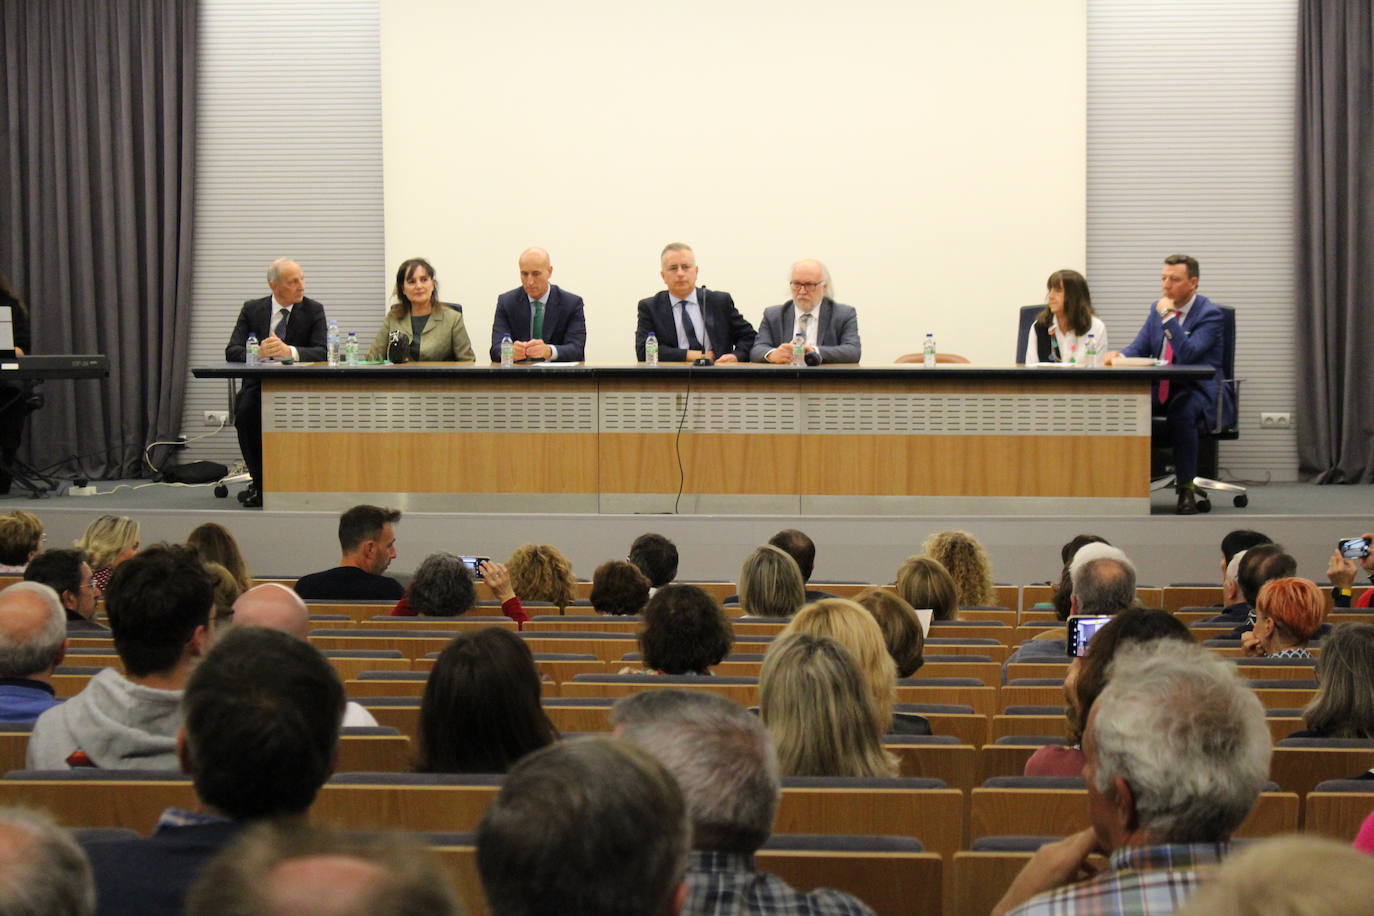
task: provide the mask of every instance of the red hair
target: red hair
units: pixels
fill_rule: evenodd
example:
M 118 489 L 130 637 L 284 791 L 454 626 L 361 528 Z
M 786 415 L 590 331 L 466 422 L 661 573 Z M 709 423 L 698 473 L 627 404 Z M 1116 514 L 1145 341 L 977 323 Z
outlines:
M 1324 598 L 1319 588 L 1311 580 L 1295 577 L 1288 577 L 1269 581 L 1261 589 L 1256 600 L 1256 611 L 1273 619 L 1279 628 L 1292 638 L 1302 642 L 1308 641 L 1319 630 L 1327 615 Z

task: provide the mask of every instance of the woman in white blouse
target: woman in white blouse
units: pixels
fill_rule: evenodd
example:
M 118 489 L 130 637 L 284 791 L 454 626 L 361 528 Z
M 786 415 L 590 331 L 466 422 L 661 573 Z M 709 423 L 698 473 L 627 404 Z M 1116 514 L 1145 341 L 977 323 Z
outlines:
M 1046 308 L 1037 317 L 1028 332 L 1025 362 L 1027 366 L 1054 363 L 1086 365 L 1087 337 L 1094 334 L 1097 355 L 1108 351 L 1106 326 L 1093 312 L 1088 285 L 1085 278 L 1078 271 L 1063 269 L 1052 273 L 1047 281 Z

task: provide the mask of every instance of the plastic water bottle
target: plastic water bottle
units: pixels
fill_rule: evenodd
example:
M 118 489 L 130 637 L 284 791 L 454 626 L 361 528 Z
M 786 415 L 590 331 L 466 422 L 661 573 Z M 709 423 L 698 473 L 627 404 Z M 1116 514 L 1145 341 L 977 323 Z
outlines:
M 504 369 L 513 367 L 514 361 L 514 350 L 512 338 L 508 333 L 502 337 L 500 344 L 501 365 Z
M 349 331 L 347 337 L 345 351 L 345 365 L 350 366 L 356 366 L 358 363 L 358 341 L 356 331 Z
M 793 337 L 792 346 L 792 352 L 790 361 L 792 366 L 805 366 L 805 336 L 799 333 Z
M 1095 334 L 1089 333 L 1086 338 L 1085 351 L 1084 366 L 1090 368 L 1094 368 L 1098 366 L 1099 353 L 1098 352 L 1098 346 Z
M 646 365 L 655 366 L 659 365 L 659 346 L 656 334 L 650 332 L 645 339 L 645 359 Z
M 340 353 L 340 334 L 337 321 L 332 319 L 328 321 L 327 340 L 327 360 L 329 366 L 338 366 Z
M 256 334 L 250 334 L 247 339 L 246 344 L 246 365 L 251 366 L 256 366 L 260 365 L 259 349 L 259 342 Z
M 936 364 L 936 343 L 933 333 L 928 332 L 925 336 L 923 347 L 923 367 L 934 367 Z

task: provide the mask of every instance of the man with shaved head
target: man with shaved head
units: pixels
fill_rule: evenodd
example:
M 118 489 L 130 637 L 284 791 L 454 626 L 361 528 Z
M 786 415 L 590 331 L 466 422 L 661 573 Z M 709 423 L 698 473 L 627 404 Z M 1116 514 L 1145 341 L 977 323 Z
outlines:
M 54 669 L 63 660 L 67 647 L 67 628 L 64 610 L 56 592 L 48 586 L 34 582 L 21 582 L 0 590 L 0 722 L 33 721 L 43 712 L 58 704 L 51 682 Z
M 584 359 L 586 336 L 583 298 L 549 283 L 553 270 L 548 251 L 532 246 L 521 253 L 518 263 L 522 286 L 499 295 L 493 322 L 490 355 L 493 362 L 500 362 L 501 339 L 509 334 L 513 342 L 515 360 L 579 362 Z
M 790 277 L 791 301 L 766 309 L 750 356 L 751 362 L 791 363 L 795 337 L 800 336 L 805 340 L 804 349 L 807 364 L 830 363 L 856 363 L 860 361 L 861 349 L 856 310 L 852 307 L 835 302 L 829 272 L 823 263 L 814 259 L 803 259 L 792 265 Z
M 291 589 L 277 583 L 266 583 L 247 590 L 235 601 L 232 628 L 259 627 L 281 631 L 308 642 L 309 628 L 309 612 L 304 600 Z M 342 725 L 346 728 L 378 726 L 377 720 L 357 702 L 351 700 L 346 703 Z

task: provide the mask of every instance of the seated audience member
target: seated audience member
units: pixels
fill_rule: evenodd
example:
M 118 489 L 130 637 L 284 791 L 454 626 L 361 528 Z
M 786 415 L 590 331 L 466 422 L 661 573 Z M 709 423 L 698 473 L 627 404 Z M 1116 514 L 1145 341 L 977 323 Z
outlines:
M 1098 630 L 1092 637 L 1085 656 L 1073 658 L 1063 684 L 1068 745 L 1044 745 L 1029 758 L 1023 771 L 1026 776 L 1080 776 L 1084 763 L 1081 742 L 1085 723 L 1094 703 L 1108 683 L 1112 662 L 1121 648 L 1160 639 L 1175 639 L 1191 643 L 1192 638 L 1186 626 L 1170 613 L 1156 609 L 1133 608 L 1122 612 Z
M 649 599 L 650 585 L 648 580 L 638 568 L 628 561 L 611 560 L 601 564 L 594 572 L 590 597 L 592 607 L 598 614 L 615 616 L 640 614 Z
M 1241 643 L 1246 656 L 1311 659 L 1312 655 L 1306 645 L 1320 630 L 1326 618 L 1325 602 L 1320 589 L 1308 579 L 1289 577 L 1268 582 L 1260 589 L 1255 607 L 1256 619 L 1252 630 L 1242 635 Z
M 916 714 L 894 714 L 896 698 L 896 674 L 895 665 L 876 621 L 862 606 L 845 599 L 833 598 L 805 605 L 784 629 L 780 636 L 798 633 L 833 639 L 846 648 L 856 661 L 878 716 L 877 726 L 883 734 L 908 734 L 927 735 L 931 732 L 927 720 Z
M 1093 543 L 1080 549 L 1071 564 L 1071 594 L 1070 615 L 1113 615 L 1133 606 L 1135 599 L 1136 575 L 1134 566 L 1121 550 L 1105 544 Z M 1026 641 L 1009 657 L 1008 663 L 1031 661 L 1067 661 L 1065 637 L 1052 635 L 1059 631 L 1049 631 L 1044 638 L 1034 638 Z
M 88 634 L 103 635 L 108 633 L 108 629 L 95 621 L 96 607 L 96 590 L 93 584 L 93 572 L 81 551 L 74 549 L 48 550 L 33 559 L 25 570 L 24 580 L 46 585 L 56 591 L 64 609 L 69 635 Z
M 834 639 L 795 632 L 770 643 L 759 677 L 760 714 L 776 747 L 783 776 L 885 777 L 898 775 L 897 761 L 882 747 L 884 713 L 875 700 L 852 653 Z
M 644 668 L 653 673 L 676 675 L 695 674 L 706 675 L 730 653 L 734 640 L 733 628 L 720 605 L 709 593 L 694 585 L 669 585 L 657 591 L 646 605 L 643 614 L 643 627 L 638 637 Z M 627 667 L 620 673 L 635 673 Z
M 661 534 L 648 533 L 638 536 L 631 546 L 627 559 L 638 568 L 651 583 L 651 596 L 655 590 L 663 587 L 672 582 L 677 576 L 679 561 L 679 555 L 675 544 Z
M 396 601 L 404 595 L 404 589 L 397 580 L 382 575 L 397 554 L 394 526 L 400 519 L 401 511 L 368 505 L 352 507 L 340 516 L 338 535 L 342 553 L 340 565 L 332 569 L 303 576 L 295 584 L 295 591 L 307 601 L 353 600 Z
M 683 882 L 690 839 L 690 825 L 683 796 L 671 774 L 649 754 L 626 742 L 599 737 L 556 744 L 523 758 L 508 774 L 496 799 L 489 805 L 477 832 L 477 867 L 492 916 L 556 913 L 566 916 L 638 916 L 680 913 L 686 889 Z
M 403 834 L 344 833 L 291 820 L 257 825 L 248 829 L 207 866 L 189 894 L 186 911 L 189 916 L 425 916 L 459 916 L 463 911 L 451 881 L 430 850 Z
M 1374 586 L 1374 552 L 1367 554 L 1358 564 L 1353 560 L 1342 556 L 1339 550 L 1335 550 L 1328 566 L 1328 578 L 1332 585 L 1332 591 L 1335 608 L 1352 608 L 1353 588 L 1357 572 L 1362 570 L 1368 578 L 1370 586 Z M 1359 608 L 1369 608 L 1374 597 L 1374 588 L 1368 588 L 1353 605 Z M 1374 542 L 1374 534 L 1366 532 L 1363 536 L 1367 542 Z
M 775 876 L 758 870 L 753 856 L 769 837 L 780 798 L 779 765 L 767 731 L 757 716 L 723 697 L 695 691 L 661 690 L 640 693 L 617 701 L 609 716 L 617 737 L 652 755 L 673 775 L 683 793 L 692 830 L 686 880 L 688 893 L 683 911 L 688 914 L 787 913 L 856 916 L 873 912 L 855 898 L 835 890 L 797 891 Z
M 559 735 L 541 706 L 541 680 L 531 652 L 522 639 L 505 629 L 493 628 L 461 633 L 442 651 L 427 680 L 420 712 L 417 771 L 425 772 L 468 773 L 504 773 L 522 757 L 557 740 Z
M 278 583 L 264 583 L 245 592 L 235 601 L 229 618 L 234 628 L 260 627 L 284 632 L 304 642 L 308 642 L 310 627 L 308 609 L 304 601 L 291 589 Z M 342 726 L 347 727 L 375 727 L 379 724 L 367 709 L 351 699 L 346 703 Z
M 507 561 L 511 588 L 524 600 L 548 602 L 556 605 L 561 613 L 574 602 L 576 595 L 576 581 L 573 575 L 570 561 L 556 548 L 550 545 L 538 545 L 527 543 L 516 549 Z
M 465 614 L 476 606 L 477 598 L 471 572 L 461 558 L 446 552 L 438 552 L 429 556 L 420 564 L 405 594 L 391 612 L 391 616 L 452 617 Z M 485 582 L 501 602 L 501 613 L 521 624 L 530 619 L 511 585 L 510 573 L 505 565 L 488 560 L 481 568 Z
M 962 531 L 943 531 L 931 535 L 923 542 L 922 553 L 938 562 L 949 572 L 955 583 L 957 601 L 960 607 L 984 607 L 997 605 L 991 563 L 982 545 L 972 534 Z
M 924 664 L 923 654 L 925 638 L 920 621 L 912 605 L 886 588 L 870 587 L 858 593 L 853 600 L 868 611 L 875 619 L 882 633 L 889 655 L 893 658 L 898 678 L 909 678 Z
M 773 536 L 767 543 L 788 553 L 797 562 L 804 584 L 809 582 L 814 570 L 816 548 L 814 542 L 809 536 L 797 529 L 784 529 Z M 805 587 L 805 601 L 809 602 L 836 597 L 836 595 Z
M 1194 892 L 1214 864 L 1226 854 L 1230 837 L 1248 815 L 1269 776 L 1270 738 L 1262 706 L 1228 661 L 1195 644 L 1165 638 L 1117 654 L 1109 683 L 1088 713 L 1083 742 L 1090 828 L 1040 848 L 1018 875 L 992 913 L 1023 915 L 1061 913 L 1153 914 L 1170 912 Z M 1096 853 L 1109 857 L 1107 867 L 1092 878 L 1076 882 L 1087 856 Z
M 1223 538 L 1220 544 L 1220 566 L 1223 586 L 1228 578 L 1228 568 L 1236 554 L 1241 553 L 1262 544 L 1273 543 L 1273 539 L 1262 533 L 1248 529 L 1237 529 L 1227 533 Z
M 924 555 L 915 555 L 907 558 L 896 574 L 896 592 L 913 608 L 931 609 L 933 621 L 957 620 L 959 607 L 953 578 L 938 561 Z
M 1319 686 L 1313 698 L 1302 712 L 1307 729 L 1293 733 L 1290 737 L 1374 739 L 1374 624 L 1350 623 L 1336 626 L 1322 644 L 1322 654 L 1316 665 Z
M 0 575 L 21 575 L 29 562 L 41 552 L 45 536 L 42 524 L 36 516 L 23 509 L 0 515 Z
M 739 606 L 746 616 L 788 619 L 806 602 L 804 582 L 795 560 L 784 551 L 771 545 L 757 547 L 747 558 L 742 567 L 738 584 Z
M 1256 841 L 1228 858 L 1177 913 L 1181 916 L 1311 916 L 1367 916 L 1374 893 L 1374 859 L 1329 838 L 1289 835 Z
M 1061 574 L 1057 583 L 1046 582 L 1054 587 L 1050 601 L 1046 604 L 1036 604 L 1036 608 L 1053 608 L 1059 620 L 1066 620 L 1070 613 L 1070 606 L 1072 591 L 1070 568 L 1072 561 L 1079 549 L 1091 543 L 1111 544 L 1102 537 L 1090 534 L 1079 534 L 1061 547 Z
M 48 586 L 33 582 L 19 582 L 0 590 L 0 722 L 32 721 L 45 711 L 58 704 L 51 682 L 55 668 L 62 662 L 67 648 L 67 630 L 65 616 L 57 594 Z
M 1253 625 L 1253 607 L 1261 587 L 1268 581 L 1295 575 L 1297 567 L 1295 559 L 1286 553 L 1280 545 L 1265 542 L 1234 553 L 1228 565 L 1228 578 L 1235 583 L 1229 588 L 1223 583 L 1223 600 L 1225 607 L 1222 614 L 1203 621 L 1196 625 L 1209 627 L 1227 625 L 1237 627 L 1231 634 L 1236 639 Z
M 103 594 L 116 567 L 136 554 L 140 548 L 138 523 L 127 517 L 102 515 L 90 523 L 80 539 L 74 543 L 75 548 L 83 552 L 93 571 L 93 584 L 99 594 Z
M 196 810 L 167 809 L 149 839 L 92 840 L 84 844 L 97 878 L 101 914 L 182 914 L 187 893 L 200 871 L 249 822 L 278 818 L 303 818 L 334 766 L 344 701 L 343 687 L 337 675 L 315 648 L 284 633 L 260 627 L 237 627 L 219 639 L 189 679 L 182 702 L 184 722 L 178 737 L 177 756 L 196 789 Z
M 240 593 L 253 587 L 255 583 L 237 543 L 230 531 L 223 526 L 212 522 L 207 522 L 194 529 L 187 538 L 186 545 L 196 551 L 203 561 L 218 563 L 230 573 L 238 584 Z
M 46 813 L 27 808 L 0 807 L 0 848 L 5 852 L 0 858 L 0 912 L 13 916 L 93 916 L 96 910 L 96 889 L 89 863 L 77 842 Z
M 42 714 L 36 723 L 28 744 L 27 767 L 33 769 L 96 767 L 108 769 L 177 769 L 176 735 L 181 725 L 181 698 L 188 678 L 207 647 L 214 586 L 194 553 L 185 547 L 155 545 L 121 564 L 109 583 L 106 602 L 115 648 L 125 673 L 109 668 L 100 671 L 79 694 Z
M 211 561 L 202 561 L 202 566 L 213 583 L 213 608 L 210 629 L 215 630 L 231 625 L 234 612 L 233 607 L 234 603 L 242 593 L 238 580 L 221 564 Z

